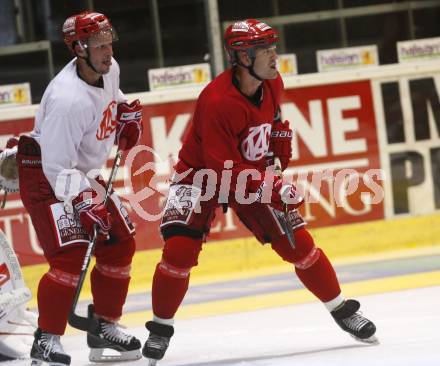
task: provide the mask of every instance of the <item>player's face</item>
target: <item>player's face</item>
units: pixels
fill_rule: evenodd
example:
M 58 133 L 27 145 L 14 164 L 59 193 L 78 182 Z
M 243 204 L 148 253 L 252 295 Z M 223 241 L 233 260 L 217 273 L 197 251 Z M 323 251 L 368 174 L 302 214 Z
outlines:
M 107 74 L 109 71 L 112 63 L 111 61 L 113 53 L 112 45 L 113 39 L 111 33 L 104 33 L 90 39 L 88 43 L 89 59 L 92 64 L 97 71 L 101 74 Z
M 263 48 L 259 48 L 255 49 L 255 56 L 256 56 L 254 64 L 254 69 L 255 73 L 263 79 L 275 79 L 277 76 L 277 71 L 276 62 L 278 58 L 275 45 L 271 45 L 273 46 Z

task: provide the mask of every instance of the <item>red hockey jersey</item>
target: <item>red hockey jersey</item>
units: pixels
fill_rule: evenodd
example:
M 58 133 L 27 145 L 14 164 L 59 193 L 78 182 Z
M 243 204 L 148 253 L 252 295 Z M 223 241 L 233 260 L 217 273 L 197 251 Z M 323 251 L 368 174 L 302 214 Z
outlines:
M 254 104 L 236 88 L 233 82 L 233 70 L 229 69 L 217 77 L 203 90 L 198 99 L 192 123 L 179 154 L 179 160 L 176 166 L 176 172 L 180 173 L 192 167 L 196 171 L 202 169 L 212 169 L 217 173 L 220 180 L 225 161 L 230 160 L 233 164 L 232 170 L 231 191 L 233 191 L 238 174 L 245 169 L 258 169 L 261 173 L 265 168 L 265 158 L 269 148 L 270 135 L 274 118 L 278 114 L 281 94 L 283 90 L 283 83 L 279 74 L 276 79 L 262 81 L 262 100 L 259 106 Z

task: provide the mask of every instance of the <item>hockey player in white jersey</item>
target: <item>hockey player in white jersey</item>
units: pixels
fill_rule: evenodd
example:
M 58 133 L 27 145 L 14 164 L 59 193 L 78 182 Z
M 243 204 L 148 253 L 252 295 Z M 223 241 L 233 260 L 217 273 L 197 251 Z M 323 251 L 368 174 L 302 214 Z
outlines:
M 41 278 L 37 294 L 39 317 L 31 353 L 32 365 L 48 364 L 69 365 L 72 359 L 63 348 L 59 338 L 64 334 L 70 309 L 77 285 L 87 247 L 96 225 L 99 233 L 95 249 L 96 264 L 90 273 L 93 305 L 90 309 L 99 325 L 96 329 L 87 333 L 87 343 L 90 348 L 89 360 L 97 362 L 115 360 L 119 361 L 139 359 L 141 346 L 138 339 L 121 331 L 117 323 L 121 316 L 129 286 L 131 261 L 135 251 L 134 226 L 116 193 L 112 193 L 106 207 L 102 202 L 103 181 L 99 175 L 100 169 L 104 167 L 114 144 L 126 151 L 138 143 L 142 130 L 142 108 L 138 100 L 128 104 L 119 87 L 119 66 L 113 58 L 112 43 L 118 38 L 107 16 L 94 12 L 85 12 L 69 17 L 63 24 L 64 41 L 75 58 L 65 66 L 47 87 L 36 116 L 35 125 L 30 137 L 22 136 L 19 141 L 17 157 L 20 191 L 23 203 L 29 213 L 50 268 Z M 120 352 L 117 356 L 106 356 L 102 353 L 107 347 Z

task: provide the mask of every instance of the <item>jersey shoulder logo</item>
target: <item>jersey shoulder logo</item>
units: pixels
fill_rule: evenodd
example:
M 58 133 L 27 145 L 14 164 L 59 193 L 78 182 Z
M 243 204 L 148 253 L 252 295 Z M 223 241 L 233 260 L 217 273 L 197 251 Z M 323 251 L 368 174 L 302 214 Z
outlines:
M 117 103 L 115 101 L 111 101 L 105 110 L 104 110 L 102 119 L 100 123 L 95 137 L 99 140 L 103 140 L 109 138 L 114 131 L 116 130 L 117 122 L 113 117 L 116 112 Z
M 245 159 L 252 161 L 257 161 L 265 157 L 269 149 L 270 136 L 272 125 L 269 123 L 265 123 L 260 125 L 249 128 L 249 133 L 247 137 L 242 141 L 241 146 L 241 151 Z

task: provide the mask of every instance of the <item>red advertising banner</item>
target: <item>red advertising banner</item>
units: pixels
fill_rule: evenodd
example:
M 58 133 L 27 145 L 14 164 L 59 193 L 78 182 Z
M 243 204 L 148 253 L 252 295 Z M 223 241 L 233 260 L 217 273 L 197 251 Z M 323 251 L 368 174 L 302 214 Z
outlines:
M 311 227 L 357 222 L 383 218 L 383 205 L 380 195 L 382 186 L 379 172 L 380 166 L 376 125 L 370 81 L 357 81 L 338 84 L 305 87 L 286 90 L 282 105 L 283 118 L 290 120 L 295 133 L 293 144 L 293 159 L 286 173 L 303 189 L 308 202 L 300 210 Z M 157 248 L 162 245 L 159 230 L 160 212 L 166 198 L 168 180 L 172 172 L 172 166 L 191 121 L 195 100 L 144 105 L 144 132 L 140 146 L 124 157 L 124 167 L 118 177 L 114 187 L 130 205 L 129 212 L 137 231 L 136 237 L 138 250 Z M 18 195 L 10 195 L 5 209 L 0 212 L 0 226 L 11 241 L 23 265 L 45 262 L 35 233 Z M 219 209 L 210 236 L 211 241 L 251 236 L 251 234 L 230 210 L 225 215 Z M 31 130 L 33 126 L 33 119 L 0 122 L 0 135 L 19 135 Z M 111 160 L 106 167 L 111 168 Z
M 314 86 L 286 90 L 282 106 L 283 118 L 290 120 L 294 130 L 293 157 L 290 164 L 292 168 L 294 180 L 299 187 L 303 183 L 306 188 L 306 203 L 301 210 L 304 217 L 312 227 L 358 222 L 384 218 L 382 175 L 381 171 L 376 120 L 374 110 L 371 81 L 360 81 Z

